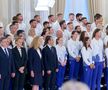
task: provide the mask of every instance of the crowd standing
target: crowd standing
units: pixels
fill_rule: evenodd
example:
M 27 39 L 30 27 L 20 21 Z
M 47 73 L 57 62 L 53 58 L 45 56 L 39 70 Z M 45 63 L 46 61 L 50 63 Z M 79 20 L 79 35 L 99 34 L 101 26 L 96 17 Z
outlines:
M 28 26 L 24 23 L 23 22 L 23 17 L 21 13 L 19 13 L 13 17 L 11 22 L 5 27 L 4 27 L 2 21 L 0 24 L 0 90 L 23 90 L 24 88 L 25 81 L 29 81 L 30 85 L 32 86 L 32 90 L 42 90 L 44 87 L 44 90 L 61 90 L 61 87 L 64 82 L 65 78 L 67 78 L 67 80 L 71 80 L 80 81 L 84 83 L 89 86 L 90 90 L 101 90 L 101 81 L 102 75 L 104 75 L 106 84 L 108 90 L 108 25 L 104 25 L 103 23 L 103 19 L 102 15 L 98 13 L 94 15 L 94 22 L 89 22 L 86 17 L 84 17 L 82 13 L 77 13 L 76 15 L 73 13 L 69 13 L 69 18 L 67 22 L 63 18 L 63 14 L 58 12 L 57 16 L 52 15 L 52 14 L 48 16 L 48 20 L 41 23 L 41 19 L 40 15 L 36 15 L 29 21 L 29 25 Z

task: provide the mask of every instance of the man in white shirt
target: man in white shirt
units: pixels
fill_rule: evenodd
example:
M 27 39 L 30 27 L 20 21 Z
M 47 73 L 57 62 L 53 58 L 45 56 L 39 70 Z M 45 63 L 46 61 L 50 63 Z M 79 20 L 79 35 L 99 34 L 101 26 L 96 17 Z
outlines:
M 101 14 L 97 13 L 96 15 L 95 13 L 94 20 L 94 21 L 91 25 L 91 30 L 93 31 L 100 25 L 102 25 L 103 23 L 103 19 Z M 99 24 L 99 25 L 98 25 L 98 24 Z
M 56 21 L 52 26 L 52 27 L 54 30 L 54 35 L 56 35 L 56 33 L 60 28 L 59 22 L 62 20 L 63 20 L 63 14 L 62 13 L 58 13 L 57 16 L 57 20 Z
M 81 26 L 81 30 L 84 31 L 86 31 L 86 27 L 87 19 L 86 17 L 82 17 L 81 22 L 82 22 Z
M 10 33 L 10 25 L 16 22 L 17 23 L 18 23 L 17 18 L 18 17 L 14 16 L 12 17 L 12 21 L 6 26 L 5 33 L 8 34 Z
M 16 33 L 17 33 L 18 28 L 15 24 L 11 24 L 13 25 L 10 25 L 10 31 L 9 35 L 11 36 L 12 40 L 13 41 L 14 41 Z
M 68 35 L 66 34 L 67 26 L 65 20 L 63 20 L 58 24 L 60 24 L 61 30 L 63 34 L 63 45 L 66 45 L 66 43 L 68 39 Z
M 71 37 L 72 31 L 74 31 L 74 27 L 72 22 L 68 22 L 67 25 L 67 31 L 66 29 L 65 33 L 68 38 L 68 41 Z
M 48 17 L 49 25 L 52 27 L 55 21 L 55 19 L 54 15 L 49 15 Z
M 48 21 L 44 21 L 43 24 L 43 28 L 45 28 L 50 27 L 50 26 Z
M 86 31 L 89 38 L 92 39 L 92 35 L 91 28 L 91 23 L 87 22 L 86 25 Z
M 74 26 L 81 25 L 81 20 L 83 15 L 81 13 L 77 13 L 76 15 L 76 19 L 74 23 Z
M 69 22 L 73 22 L 74 23 L 75 16 L 74 13 L 69 13 L 69 21 L 68 19 L 67 24 Z
M 4 23 L 0 22 L 0 38 L 4 36 L 4 33 L 3 24 Z
M 29 23 L 30 25 L 30 29 L 28 30 L 32 29 L 34 29 L 35 31 L 36 36 L 37 34 L 37 29 L 36 29 L 37 25 L 37 21 L 33 19 L 31 19 Z M 28 31 L 28 32 L 29 32 L 30 31 Z
M 37 31 L 37 36 L 41 36 L 41 35 L 43 28 L 41 24 L 41 17 L 39 15 L 35 15 L 34 18 L 37 22 L 36 31 L 37 29 L 36 33 Z
M 18 13 L 16 16 L 17 20 L 19 24 L 19 26 L 18 30 L 24 30 L 26 33 L 26 26 L 24 22 L 23 24 L 23 17 L 21 13 Z

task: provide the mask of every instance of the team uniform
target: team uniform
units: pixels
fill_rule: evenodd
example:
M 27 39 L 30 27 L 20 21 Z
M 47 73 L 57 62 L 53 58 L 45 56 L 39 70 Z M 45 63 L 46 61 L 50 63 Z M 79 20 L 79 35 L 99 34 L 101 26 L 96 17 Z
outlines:
M 77 62 L 76 57 L 80 56 L 80 42 L 76 40 L 77 41 L 75 41 L 71 39 L 69 41 L 68 39 L 67 46 L 67 47 L 69 55 L 69 66 L 70 64 L 69 68 L 70 66 L 69 75 L 69 79 L 78 79 L 79 67 L 79 62 Z
M 93 60 L 95 63 L 95 69 L 93 71 L 92 84 L 92 90 L 96 90 L 94 89 L 97 88 L 97 90 L 100 90 L 101 79 L 103 68 L 104 59 L 103 58 L 103 41 L 101 39 L 97 40 L 94 38 L 93 38 L 91 42 L 91 47 L 93 51 Z
M 64 77 L 66 65 L 64 66 L 63 67 L 61 63 L 65 62 L 66 60 L 67 62 L 67 52 L 65 47 L 63 46 L 56 45 L 55 47 L 57 52 L 58 61 L 59 65 L 58 66 L 59 70 L 57 74 L 57 86 L 58 88 L 62 86 L 64 79 Z
M 91 89 L 91 85 L 92 75 L 93 69 L 90 68 L 90 65 L 95 63 L 94 62 L 92 59 L 92 49 L 90 47 L 86 49 L 83 45 L 83 49 L 82 47 L 81 52 L 83 60 L 83 79 L 84 83 L 86 83 Z

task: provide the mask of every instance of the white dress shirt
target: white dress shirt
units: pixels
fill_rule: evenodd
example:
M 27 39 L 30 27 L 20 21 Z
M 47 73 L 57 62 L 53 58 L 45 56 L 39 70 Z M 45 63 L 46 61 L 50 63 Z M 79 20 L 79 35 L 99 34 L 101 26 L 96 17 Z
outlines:
M 94 21 L 91 25 L 91 30 L 94 31 L 97 27 Z
M 36 49 L 38 54 L 39 54 L 40 58 L 42 58 L 42 56 L 40 50 L 41 49 Z
M 5 32 L 6 34 L 10 34 L 10 25 L 13 23 L 9 23 L 6 27 Z
M 21 48 L 17 48 L 21 57 L 22 57 L 22 53 Z
M 65 46 L 61 46 L 57 45 L 55 46 L 57 53 L 58 61 L 63 62 L 66 60 L 67 60 L 67 52 Z
M 74 41 L 74 39 L 73 41 L 71 37 L 70 41 L 69 39 L 67 43 L 67 48 L 70 56 L 74 58 L 77 58 L 75 57 L 80 56 L 79 50 L 80 51 L 81 50 L 80 43 L 78 40 Z
M 35 30 L 36 36 L 41 36 L 43 29 L 42 25 L 39 23 L 38 23 Z
M 30 46 L 34 38 L 30 36 L 28 36 L 26 40 L 27 44 L 27 46 Z
M 23 23 L 19 23 L 18 28 L 18 30 L 24 30 L 26 34 L 26 24 L 22 22 Z
M 86 31 L 87 34 L 90 39 L 92 39 L 92 32 L 90 31 L 91 32 Z
M 61 28 L 58 21 L 56 21 L 52 26 L 52 27 L 54 30 L 54 36 L 56 36 L 56 32 L 61 29 Z
M 81 52 L 83 60 L 84 66 L 86 65 L 89 66 L 89 65 L 94 63 L 94 61 L 92 59 L 92 49 L 90 47 L 86 49 L 84 46 L 81 50 Z
M 100 61 L 98 62 L 100 62 L 104 61 L 103 56 L 103 41 L 101 39 L 97 40 L 94 38 L 91 40 L 91 47 L 93 51 L 93 56 L 99 55 L 98 56 L 100 57 Z

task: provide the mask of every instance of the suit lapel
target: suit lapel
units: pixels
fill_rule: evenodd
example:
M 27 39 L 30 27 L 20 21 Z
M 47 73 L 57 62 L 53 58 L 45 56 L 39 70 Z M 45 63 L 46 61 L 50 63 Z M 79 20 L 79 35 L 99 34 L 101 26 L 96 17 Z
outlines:
M 17 53 L 20 58 L 21 58 L 21 56 L 19 52 L 17 47 L 15 47 Z

